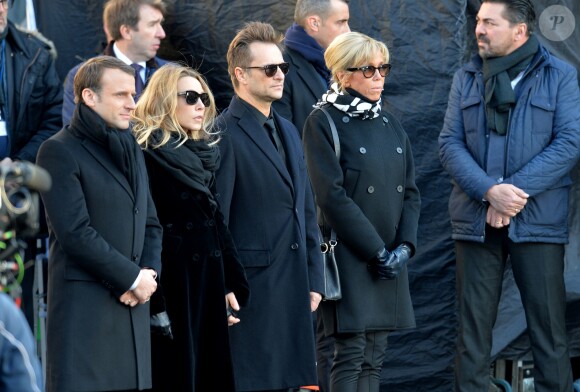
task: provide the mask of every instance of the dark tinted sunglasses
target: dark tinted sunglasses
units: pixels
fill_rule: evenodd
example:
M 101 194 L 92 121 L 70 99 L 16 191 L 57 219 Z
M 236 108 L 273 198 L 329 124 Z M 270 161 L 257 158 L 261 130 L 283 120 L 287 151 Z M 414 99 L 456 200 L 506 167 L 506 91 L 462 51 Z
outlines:
M 201 99 L 202 104 L 206 107 L 210 107 L 210 99 L 208 93 L 199 93 L 195 91 L 188 90 L 188 91 L 183 92 L 176 94 L 179 96 L 184 96 L 187 104 L 190 105 L 194 105 L 197 103 L 198 99 Z
M 358 71 L 360 70 L 365 78 L 372 78 L 374 75 L 376 70 L 378 70 L 380 75 L 380 76 L 385 77 L 389 75 L 391 68 L 391 64 L 383 64 L 378 67 L 375 67 L 371 65 L 359 67 L 357 68 L 347 68 L 347 70 L 353 72 Z
M 288 73 L 289 69 L 289 63 L 285 62 L 284 63 L 276 64 L 270 64 L 263 66 L 243 67 L 246 69 L 260 69 L 264 71 L 267 77 L 272 77 L 277 73 L 277 69 L 280 68 L 280 69 L 285 76 Z

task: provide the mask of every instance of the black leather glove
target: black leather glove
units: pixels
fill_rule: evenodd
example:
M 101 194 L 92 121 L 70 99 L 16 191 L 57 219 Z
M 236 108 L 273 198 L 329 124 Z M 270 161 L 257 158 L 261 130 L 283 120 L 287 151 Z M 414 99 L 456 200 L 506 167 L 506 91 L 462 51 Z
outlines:
M 397 278 L 410 258 L 413 251 L 407 243 L 401 244 L 391 252 L 390 252 L 385 249 L 379 251 L 372 263 L 369 264 L 369 269 L 378 279 L 385 280 L 393 279 Z
M 150 323 L 151 333 L 154 334 L 168 337 L 169 339 L 173 339 L 171 324 L 170 320 L 167 313 L 165 311 L 152 315 L 150 319 Z
M 385 264 L 390 254 L 386 248 L 382 248 L 376 255 L 367 265 L 369 272 L 375 277 L 379 279 L 388 279 L 382 276 L 386 273 L 385 268 Z
M 390 253 L 385 263 L 385 272 L 384 277 L 379 277 L 382 279 L 393 279 L 397 278 L 411 257 L 412 253 L 412 250 L 408 244 L 402 243 Z

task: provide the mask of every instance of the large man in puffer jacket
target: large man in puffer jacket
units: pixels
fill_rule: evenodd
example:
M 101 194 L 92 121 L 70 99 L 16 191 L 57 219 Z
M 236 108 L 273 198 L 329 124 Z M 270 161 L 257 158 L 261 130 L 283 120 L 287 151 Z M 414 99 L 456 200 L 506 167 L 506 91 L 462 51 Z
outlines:
M 488 391 L 492 328 L 496 318 L 504 269 L 509 255 L 525 311 L 535 367 L 535 390 L 539 392 L 572 391 L 571 373 L 565 326 L 564 245 L 568 240 L 568 197 L 571 184 L 570 171 L 578 160 L 580 147 L 580 96 L 576 69 L 551 55 L 538 41 L 532 30 L 536 19 L 531 0 L 484 0 L 477 16 L 476 33 L 480 54 L 457 72 L 454 78 L 444 125 L 439 138 L 441 162 L 453 179 L 453 188 L 449 203 L 454 238 L 456 242 L 459 322 L 456 363 L 456 391 Z

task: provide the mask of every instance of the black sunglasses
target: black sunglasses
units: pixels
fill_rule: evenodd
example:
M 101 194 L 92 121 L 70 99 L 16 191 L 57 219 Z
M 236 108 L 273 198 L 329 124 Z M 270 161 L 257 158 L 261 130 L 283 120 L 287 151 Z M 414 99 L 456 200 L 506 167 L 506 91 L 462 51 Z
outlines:
M 187 90 L 187 91 L 176 94 L 179 96 L 185 96 L 186 103 L 189 105 L 194 105 L 197 103 L 198 99 L 201 99 L 202 104 L 206 107 L 210 107 L 210 99 L 208 93 L 199 93 L 195 91 L 189 90 Z
M 364 77 L 367 78 L 372 78 L 374 75 L 376 70 L 378 70 L 380 75 L 380 76 L 385 77 L 389 75 L 391 68 L 391 64 L 383 64 L 378 67 L 375 67 L 371 65 L 359 67 L 357 68 L 347 68 L 347 70 L 352 72 L 357 71 L 362 71 Z
M 289 63 L 287 62 L 282 62 L 284 63 L 276 64 L 270 64 L 263 66 L 244 67 L 242 68 L 249 69 L 260 69 L 264 71 L 267 77 L 272 77 L 277 73 L 277 69 L 280 68 L 280 69 L 285 76 L 288 73 L 289 69 Z

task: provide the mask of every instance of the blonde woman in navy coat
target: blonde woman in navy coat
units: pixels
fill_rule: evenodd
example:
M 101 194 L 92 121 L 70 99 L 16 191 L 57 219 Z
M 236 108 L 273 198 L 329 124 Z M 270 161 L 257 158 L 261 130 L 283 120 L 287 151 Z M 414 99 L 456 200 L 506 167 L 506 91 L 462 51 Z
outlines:
M 381 108 L 381 97 L 386 77 L 390 71 L 389 52 L 384 44 L 360 33 L 345 33 L 334 40 L 325 53 L 325 61 L 332 74 L 334 83 L 318 104 L 327 110 L 337 127 L 341 150 L 340 161 L 336 158 L 329 121 L 322 111 L 314 110 L 306 121 L 303 136 L 307 165 L 320 214 L 319 221 L 326 236 L 331 229 L 336 232 L 338 240 L 336 252 L 342 288 L 342 300 L 321 303 L 321 313 L 326 334 L 335 337 L 335 353 L 331 373 L 331 392 L 379 391 L 381 370 L 390 331 L 414 327 L 415 323 L 409 288 L 406 264 L 416 249 L 416 235 L 420 206 L 420 197 L 415 182 L 413 159 L 409 139 L 398 121 Z

